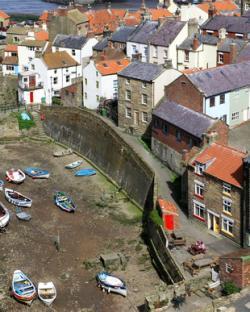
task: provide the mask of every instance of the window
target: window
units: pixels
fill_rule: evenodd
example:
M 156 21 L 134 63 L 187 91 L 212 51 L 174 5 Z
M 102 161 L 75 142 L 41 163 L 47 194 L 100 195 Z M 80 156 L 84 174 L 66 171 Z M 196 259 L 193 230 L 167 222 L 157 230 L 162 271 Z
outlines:
M 176 130 L 176 139 L 179 143 L 181 140 L 181 134 L 180 130 Z
M 196 163 L 195 168 L 195 173 L 199 175 L 202 175 L 205 169 L 205 165 L 200 163 Z
M 232 273 L 233 271 L 233 266 L 231 264 L 227 263 L 225 263 L 225 269 L 226 273 Z
M 14 71 L 14 66 L 12 65 L 7 65 L 6 68 L 8 71 Z
M 147 123 L 148 121 L 148 116 L 147 112 L 142 112 L 142 122 Z
M 117 88 L 118 86 L 118 80 L 113 80 L 113 88 Z
M 34 70 L 35 70 L 35 65 L 33 64 L 31 64 L 31 69 Z
M 231 214 L 232 210 L 232 200 L 227 198 L 223 198 L 223 211 Z
M 167 59 L 168 59 L 168 50 L 166 48 L 164 51 L 164 58 Z
M 57 72 L 57 70 L 54 70 L 54 74 L 58 73 Z
M 218 64 L 223 64 L 224 62 L 224 54 L 220 52 L 218 54 Z
M 146 88 L 147 87 L 147 83 L 146 82 L 142 82 L 142 88 Z
M 142 104 L 147 104 L 148 102 L 148 96 L 146 94 L 142 94 Z
M 35 47 L 28 47 L 28 50 L 33 51 L 35 50 Z
M 137 53 L 137 50 L 136 45 L 132 45 L 132 53 L 135 53 L 133 54 Z
M 19 37 L 15 36 L 14 38 L 14 42 L 19 42 L 20 41 Z
M 24 77 L 23 81 L 26 82 L 28 81 L 28 78 L 26 77 Z
M 96 81 L 96 86 L 97 90 L 99 87 L 99 83 L 100 82 Z
M 154 122 L 154 127 L 160 129 L 161 127 L 161 122 L 158 118 L 154 118 L 153 124 Z
M 96 76 L 97 78 L 99 74 L 97 70 L 96 72 Z
M 200 219 L 205 220 L 205 205 L 201 203 L 200 203 L 197 201 L 193 201 L 194 204 L 193 209 L 194 209 L 193 212 L 194 216 Z
M 215 97 L 211 97 L 210 100 L 209 105 L 210 107 L 214 107 L 215 105 Z
M 87 98 L 87 93 L 85 91 L 84 96 L 86 100 Z
M 70 75 L 66 75 L 66 82 L 69 82 L 70 80 Z
M 232 118 L 230 119 L 235 120 L 239 119 L 239 112 L 236 112 L 232 113 Z
M 231 194 L 231 185 L 226 183 L 223 183 L 223 193 L 225 193 L 229 195 Z
M 190 51 L 186 50 L 184 52 L 184 61 L 187 62 L 189 61 L 189 52 Z
M 58 79 L 59 78 L 55 77 L 53 79 L 53 84 L 57 84 L 58 83 Z
M 243 38 L 243 34 L 237 33 L 235 35 L 236 38 L 242 39 Z
M 222 217 L 222 229 L 225 233 L 226 232 L 230 234 L 233 234 L 233 229 L 234 221 L 231 219 L 226 217 Z
M 132 112 L 131 108 L 127 107 L 126 108 L 125 112 L 126 114 L 126 118 L 132 118 Z
M 32 61 L 32 57 L 30 57 L 28 59 L 30 63 Z
M 152 46 L 152 53 L 153 57 L 157 58 L 157 48 L 154 46 Z
M 130 90 L 126 90 L 126 100 L 131 101 L 131 91 Z
M 188 145 L 191 149 L 192 148 L 194 144 L 193 145 L 193 141 L 192 137 L 189 137 L 189 140 Z
M 144 54 L 146 58 L 148 55 L 148 47 L 144 47 Z
M 206 32 L 208 35 L 212 35 L 214 31 L 210 30 L 206 30 Z
M 223 95 L 220 95 L 220 104 L 224 104 L 225 102 L 225 94 L 221 94 Z
M 99 101 L 99 95 L 96 96 L 96 101 Z
M 203 198 L 204 196 L 204 184 L 198 181 L 195 181 L 195 195 L 199 195 L 198 196 Z
M 73 48 L 72 51 L 71 51 L 73 56 L 77 55 L 76 54 L 76 52 Z
M 87 85 L 88 81 L 87 82 L 87 78 L 85 78 L 85 85 Z
M 126 82 L 125 82 L 128 86 L 130 83 L 130 79 L 126 79 Z
M 164 134 L 168 134 L 168 125 L 167 124 L 163 124 L 162 131 Z
M 219 118 L 224 121 L 226 124 L 227 122 L 227 115 L 224 115 Z

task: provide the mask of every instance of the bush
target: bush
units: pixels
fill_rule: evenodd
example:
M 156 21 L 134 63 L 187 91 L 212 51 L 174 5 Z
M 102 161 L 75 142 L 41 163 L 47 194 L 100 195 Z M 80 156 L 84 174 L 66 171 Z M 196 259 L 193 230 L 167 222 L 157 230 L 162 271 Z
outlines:
M 52 105 L 62 105 L 61 98 L 57 97 L 53 96 L 55 97 L 52 97 Z
M 223 288 L 222 291 L 225 296 L 232 295 L 230 294 L 236 293 L 240 291 L 240 288 L 237 287 L 234 283 L 235 282 L 228 281 L 230 282 L 226 282 L 223 284 Z
M 19 128 L 20 130 L 25 129 L 29 129 L 35 125 L 35 123 L 33 119 L 31 114 L 27 112 L 26 112 L 29 116 L 32 119 L 28 120 L 23 120 L 21 117 L 21 113 L 18 113 L 17 117 L 18 119 Z
M 157 225 L 158 225 L 162 226 L 163 224 L 162 218 L 161 217 L 156 209 L 155 209 L 151 211 L 149 216 L 152 221 Z

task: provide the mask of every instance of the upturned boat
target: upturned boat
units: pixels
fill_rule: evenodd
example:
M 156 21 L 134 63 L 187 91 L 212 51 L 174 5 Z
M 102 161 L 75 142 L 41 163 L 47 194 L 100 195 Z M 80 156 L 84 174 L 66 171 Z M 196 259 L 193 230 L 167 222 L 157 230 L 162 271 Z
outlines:
M 81 165 L 83 161 L 82 160 L 78 160 L 76 161 L 66 165 L 65 168 L 68 169 L 72 169 L 76 168 Z
M 38 179 L 38 178 L 42 179 L 46 179 L 50 177 L 49 171 L 35 167 L 28 167 L 24 169 L 24 171 L 26 174 L 34 179 Z
M 76 209 L 76 207 L 71 197 L 69 196 L 64 192 L 61 192 L 59 191 L 54 194 L 54 201 L 57 206 L 63 210 L 69 212 L 74 212 Z
M 91 176 L 96 174 L 96 170 L 92 169 L 81 169 L 75 172 L 75 176 Z
M 0 228 L 3 228 L 9 223 L 10 215 L 8 210 L 2 202 L 0 202 Z
M 16 206 L 29 207 L 31 207 L 32 203 L 32 200 L 24 195 L 16 191 L 11 189 L 5 188 L 5 196 L 8 201 Z
M 54 284 L 52 283 L 54 282 L 46 282 L 48 283 L 39 282 L 38 285 L 38 296 L 39 298 L 45 305 L 50 306 L 56 298 L 57 294 L 57 292 Z
M 21 169 L 16 169 L 12 168 L 6 171 L 6 180 L 10 182 L 12 182 L 18 184 L 22 183 L 25 179 L 25 177 L 26 177 L 24 173 Z
M 106 272 L 101 272 L 96 275 L 97 285 L 99 287 L 104 291 L 116 293 L 126 297 L 127 295 L 127 288 L 125 282 L 119 278 Z
M 56 151 L 53 153 L 53 156 L 56 157 L 60 157 L 68 155 L 71 155 L 73 153 L 72 149 L 69 148 L 69 149 L 62 150 Z
M 12 294 L 17 300 L 27 304 L 30 305 L 34 299 L 35 299 L 37 294 L 36 289 L 34 285 L 31 281 L 22 271 L 18 270 L 17 270 L 13 272 L 12 287 Z

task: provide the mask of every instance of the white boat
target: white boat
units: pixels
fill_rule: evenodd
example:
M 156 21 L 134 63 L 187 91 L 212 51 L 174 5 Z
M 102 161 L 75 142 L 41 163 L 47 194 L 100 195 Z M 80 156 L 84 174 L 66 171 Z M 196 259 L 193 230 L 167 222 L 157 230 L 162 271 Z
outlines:
M 56 151 L 53 153 L 53 156 L 56 157 L 60 157 L 68 155 L 71 155 L 73 153 L 72 149 L 69 148 L 69 149 L 62 150 Z
M 40 300 L 44 302 L 44 304 L 48 306 L 52 304 L 55 299 L 56 299 L 57 293 L 55 286 L 53 283 L 54 282 L 46 282 L 48 283 L 39 282 L 38 285 L 38 296 Z
M 111 292 L 119 294 L 125 297 L 127 296 L 127 288 L 125 282 L 123 281 L 119 278 L 106 272 L 100 272 L 100 273 L 96 275 L 97 285 L 99 287 L 104 291 L 106 291 L 109 293 Z
M 73 169 L 81 165 L 83 161 L 84 160 L 78 160 L 76 161 L 71 163 L 65 166 L 66 169 Z
M 12 295 L 18 300 L 29 305 L 31 304 L 34 299 L 35 299 L 37 294 L 36 289 L 34 285 L 31 281 L 22 271 L 18 270 L 17 270 L 13 272 L 12 287 Z
M 26 176 L 25 176 L 24 172 L 20 169 L 15 169 L 13 168 L 6 171 L 6 180 L 11 182 L 16 183 L 18 184 L 23 182 L 24 181 Z
M 11 189 L 5 188 L 5 196 L 8 201 L 16 206 L 27 207 L 31 207 L 32 203 L 32 201 L 31 199 L 16 191 Z
M 0 228 L 4 228 L 8 223 L 10 218 L 10 215 L 8 210 L 1 201 L 0 204 Z

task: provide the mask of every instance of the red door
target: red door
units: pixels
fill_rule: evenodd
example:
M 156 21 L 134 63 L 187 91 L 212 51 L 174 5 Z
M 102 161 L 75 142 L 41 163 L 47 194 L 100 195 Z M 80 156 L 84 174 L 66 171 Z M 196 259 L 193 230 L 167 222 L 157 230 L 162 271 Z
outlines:
M 166 230 L 174 230 L 174 216 L 172 215 L 164 215 L 164 226 Z
M 33 97 L 33 92 L 30 92 L 30 103 L 33 103 L 34 98 Z

